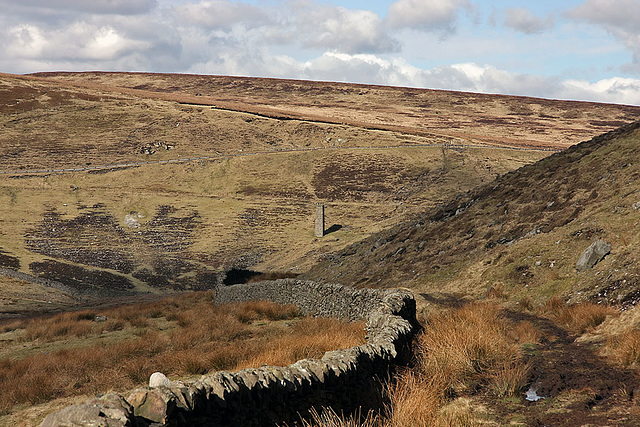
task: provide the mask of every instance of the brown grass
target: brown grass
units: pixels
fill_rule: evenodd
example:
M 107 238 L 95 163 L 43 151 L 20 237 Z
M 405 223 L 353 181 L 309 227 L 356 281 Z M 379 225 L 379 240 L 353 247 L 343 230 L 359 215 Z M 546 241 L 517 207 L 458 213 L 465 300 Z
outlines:
M 532 322 L 528 321 L 521 321 L 516 324 L 511 328 L 506 331 L 508 335 L 514 342 L 522 344 L 533 343 L 537 343 L 541 340 L 542 335 Z
M 362 323 L 355 323 L 326 318 L 305 318 L 291 327 L 291 334 L 273 340 L 268 348 L 258 355 L 247 359 L 236 365 L 235 369 L 258 366 L 263 363 L 276 366 L 282 366 L 303 358 L 321 358 L 325 352 L 342 348 L 348 348 L 360 344 L 364 339 L 364 328 Z
M 350 417 L 348 417 L 343 414 L 337 414 L 332 408 L 324 408 L 319 413 L 314 407 L 311 411 L 311 421 L 302 420 L 302 427 L 374 427 L 383 425 L 380 417 L 373 412 L 370 412 L 363 417 L 359 412 Z
M 389 426 L 396 427 L 421 426 L 434 425 L 437 419 L 438 409 L 445 403 L 445 396 L 446 380 L 440 376 L 428 378 L 422 373 L 415 371 L 407 371 L 404 375 L 403 374 L 389 391 L 391 399 L 391 412 L 387 421 Z
M 508 322 L 500 316 L 500 307 L 495 303 L 468 304 L 461 308 L 437 314 L 427 321 L 424 331 L 418 338 L 416 367 L 404 374 L 390 390 L 391 402 L 389 424 L 393 426 L 436 425 L 474 425 L 473 415 L 459 409 L 443 410 L 447 402 L 453 397 L 485 390 L 497 396 L 514 396 L 521 390 L 529 374 L 530 366 L 523 362 L 520 349 L 507 332 Z
M 630 367 L 637 368 L 640 362 L 640 330 L 631 328 L 621 334 L 607 337 L 607 341 L 602 351 L 609 359 L 625 367 Z
M 237 315 L 238 319 L 244 322 L 251 321 L 261 318 L 266 318 L 270 320 L 280 320 L 295 317 L 299 315 L 299 311 L 297 307 L 293 305 L 279 306 L 267 301 L 251 301 L 243 304 L 239 309 Z
M 364 325 L 323 318 L 300 319 L 298 308 L 263 301 L 217 307 L 213 303 L 213 292 L 186 294 L 150 304 L 120 307 L 99 312 L 108 319 L 101 322 L 94 321 L 97 312 L 89 311 L 61 314 L 47 319 L 43 318 L 11 325 L 15 339 L 8 349 L 0 349 L 5 356 L 0 358 L 0 413 L 9 413 L 18 405 L 32 405 L 67 396 L 102 393 L 112 390 L 121 391 L 145 384 L 152 372 L 161 371 L 170 376 L 200 375 L 209 371 L 262 365 L 266 363 L 290 364 L 301 358 L 321 356 L 325 351 L 361 344 L 364 340 Z M 278 350 L 275 358 L 273 348 Z
M 546 306 L 548 311 L 550 306 L 553 310 L 550 314 L 560 325 L 566 328 L 571 332 L 577 334 L 582 334 L 598 326 L 609 316 L 615 315 L 617 312 L 613 307 L 602 304 L 597 304 L 586 302 L 572 305 L 558 304 L 554 302 Z

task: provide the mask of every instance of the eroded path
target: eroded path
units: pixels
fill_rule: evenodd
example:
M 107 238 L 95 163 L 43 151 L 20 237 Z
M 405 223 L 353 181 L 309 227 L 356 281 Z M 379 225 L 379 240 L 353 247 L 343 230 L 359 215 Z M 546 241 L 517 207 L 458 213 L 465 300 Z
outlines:
M 513 397 L 498 397 L 484 389 L 470 390 L 468 394 L 453 397 L 465 402 L 460 404 L 472 413 L 473 425 L 504 426 L 564 426 L 568 427 L 587 426 L 640 426 L 640 375 L 638 370 L 622 368 L 614 365 L 599 355 L 601 347 L 606 340 L 602 335 L 590 335 L 593 339 L 587 340 L 581 339 L 554 321 L 552 316 L 540 315 L 534 312 L 526 312 L 503 309 L 501 313 L 509 326 L 515 328 L 523 322 L 529 322 L 538 331 L 540 338 L 536 344 L 526 343 L 527 338 L 523 337 L 522 349 L 526 360 L 531 366 L 530 374 L 520 395 Z M 421 293 L 418 300 L 427 310 L 456 310 L 471 301 L 454 294 L 442 293 Z
M 543 334 L 539 344 L 526 348 L 526 353 L 532 364 L 532 373 L 530 379 L 530 386 L 542 399 L 534 402 L 525 400 L 524 395 L 517 399 L 500 399 L 485 397 L 481 399 L 489 410 L 490 417 L 502 425 L 553 426 L 640 426 L 640 377 L 636 371 L 614 367 L 598 356 L 596 345 L 576 342 L 575 337 L 548 319 L 530 314 L 506 311 L 505 316 L 514 321 L 530 321 Z

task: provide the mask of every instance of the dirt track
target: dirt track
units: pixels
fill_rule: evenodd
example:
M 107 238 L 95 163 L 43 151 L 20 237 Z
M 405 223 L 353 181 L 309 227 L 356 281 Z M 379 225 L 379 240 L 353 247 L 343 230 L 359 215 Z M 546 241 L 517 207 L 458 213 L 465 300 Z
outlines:
M 52 82 L 109 93 L 196 105 L 237 112 L 244 112 L 280 120 L 299 120 L 359 127 L 371 130 L 383 130 L 421 136 L 459 138 L 474 143 L 502 146 L 561 149 L 637 119 L 640 115 L 640 107 L 582 102 L 550 100 L 524 97 L 393 87 L 279 79 L 214 76 L 135 73 L 38 73 L 36 79 L 46 84 Z
M 597 346 L 575 342 L 575 337 L 546 318 L 519 312 L 506 312 L 506 317 L 516 322 L 529 321 L 542 333 L 541 343 L 531 350 L 529 356 L 532 366 L 530 385 L 542 399 L 535 402 L 522 399 L 517 403 L 510 403 L 491 398 L 488 406 L 496 413 L 492 414 L 502 423 L 508 424 L 515 412 L 525 416 L 527 426 L 611 426 L 638 425 L 640 421 L 640 407 L 635 404 L 640 384 L 640 377 L 635 370 L 617 368 L 607 363 L 596 354 Z

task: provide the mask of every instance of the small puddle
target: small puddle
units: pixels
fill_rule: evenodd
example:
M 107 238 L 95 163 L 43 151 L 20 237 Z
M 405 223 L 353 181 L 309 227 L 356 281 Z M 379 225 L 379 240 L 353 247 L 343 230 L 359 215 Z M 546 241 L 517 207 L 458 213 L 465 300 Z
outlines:
M 538 395 L 537 393 L 537 389 L 532 386 L 528 389 L 526 393 L 526 397 L 525 397 L 527 401 L 535 402 L 541 399 L 544 399 L 544 397 Z

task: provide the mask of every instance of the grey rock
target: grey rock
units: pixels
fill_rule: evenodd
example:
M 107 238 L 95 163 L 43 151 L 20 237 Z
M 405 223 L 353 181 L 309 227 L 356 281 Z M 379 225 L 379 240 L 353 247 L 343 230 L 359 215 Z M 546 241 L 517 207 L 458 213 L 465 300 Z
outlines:
M 125 214 L 124 222 L 126 226 L 133 229 L 135 228 L 139 228 L 140 224 L 137 217 L 133 214 L 127 214 L 126 216 Z
M 599 239 L 589 246 L 579 257 L 575 267 L 578 272 L 586 271 L 587 269 L 592 268 L 596 264 L 602 260 L 606 255 L 610 253 L 611 249 L 611 245 L 603 240 Z
M 40 427 L 73 427 L 79 426 L 94 427 L 128 427 L 133 426 L 133 408 L 121 396 L 112 393 L 99 398 L 93 399 L 84 403 L 67 407 L 55 413 L 48 415 L 41 424 Z
M 133 391 L 128 397 L 128 400 L 134 408 L 134 413 L 136 417 L 140 417 L 155 423 L 167 423 L 171 418 L 177 405 L 177 399 L 173 392 L 166 389 L 157 388 L 151 389 L 142 388 Z

